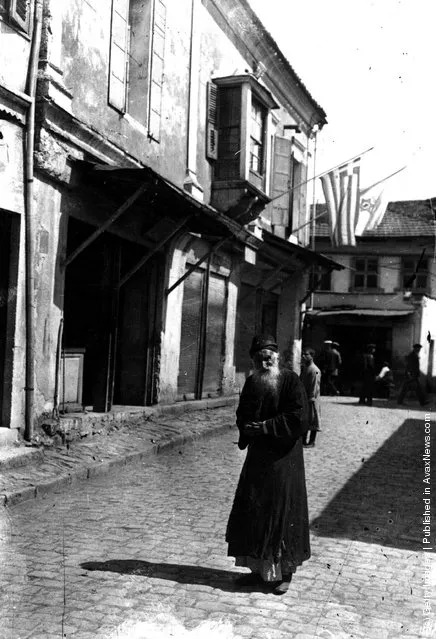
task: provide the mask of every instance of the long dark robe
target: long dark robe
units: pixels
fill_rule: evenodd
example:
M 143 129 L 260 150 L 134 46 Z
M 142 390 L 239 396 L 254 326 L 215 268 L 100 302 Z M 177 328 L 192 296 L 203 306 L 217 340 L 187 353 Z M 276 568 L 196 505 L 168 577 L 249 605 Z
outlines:
M 237 424 L 240 431 L 239 448 L 249 447 L 241 473 L 227 527 L 228 556 L 236 557 L 247 556 L 252 558 L 280 562 L 287 562 L 296 567 L 310 557 L 309 527 L 302 440 L 302 435 L 307 429 L 307 401 L 303 387 L 297 375 L 289 370 L 282 370 L 280 374 L 278 398 L 269 392 L 260 397 L 250 376 L 245 382 L 237 412 Z M 263 433 L 252 437 L 245 436 L 242 432 L 242 426 L 250 421 L 264 421 Z

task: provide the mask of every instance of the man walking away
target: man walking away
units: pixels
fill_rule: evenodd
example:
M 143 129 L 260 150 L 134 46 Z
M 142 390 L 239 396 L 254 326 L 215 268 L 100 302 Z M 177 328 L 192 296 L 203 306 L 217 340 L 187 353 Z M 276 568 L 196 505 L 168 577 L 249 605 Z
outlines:
M 414 391 L 418 398 L 420 405 L 422 406 L 426 404 L 425 394 L 420 382 L 420 361 L 419 356 L 422 345 L 420 344 L 413 344 L 413 350 L 406 357 L 406 363 L 405 378 L 404 380 L 398 396 L 397 403 L 401 405 L 409 391 Z
M 320 431 L 320 393 L 321 373 L 319 369 L 313 362 L 315 351 L 311 348 L 305 348 L 302 352 L 302 369 L 300 377 L 306 393 L 309 405 L 309 414 L 308 423 L 309 429 L 306 435 L 303 439 L 303 447 L 314 447 L 317 433 Z
M 362 361 L 362 386 L 360 395 L 359 404 L 366 404 L 370 407 L 372 404 L 375 379 L 375 362 L 374 360 L 375 344 L 367 344 Z
M 249 352 L 254 364 L 254 373 L 245 381 L 236 415 L 240 435 L 238 444 L 240 449 L 248 448 L 246 457 L 239 480 L 227 527 L 226 538 L 228 545 L 228 555 L 234 557 L 236 565 L 249 568 L 253 573 L 241 576 L 235 582 L 240 586 L 269 584 L 274 594 L 281 595 L 288 591 L 293 572 L 310 556 L 308 513 L 302 442 L 302 436 L 307 429 L 307 401 L 303 387 L 296 373 L 279 367 L 278 348 L 274 337 L 261 335 L 254 338 Z
M 331 340 L 325 340 L 324 342 L 323 349 L 320 354 L 319 361 L 319 365 L 322 376 L 322 384 L 321 391 L 323 395 L 336 395 L 338 394 L 333 382 L 332 375 L 335 368 L 336 360 L 333 352 Z
M 339 371 L 342 364 L 342 359 L 339 350 L 339 346 L 340 346 L 338 342 L 332 341 L 332 363 L 333 367 L 331 375 L 331 386 L 334 394 L 338 395 L 340 394 L 339 385 Z

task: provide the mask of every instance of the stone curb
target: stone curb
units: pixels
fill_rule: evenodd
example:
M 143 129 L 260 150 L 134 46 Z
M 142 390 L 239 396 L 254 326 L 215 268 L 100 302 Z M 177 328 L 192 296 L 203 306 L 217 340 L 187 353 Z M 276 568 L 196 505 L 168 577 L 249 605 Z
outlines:
M 132 451 L 126 451 L 122 454 L 104 460 L 91 463 L 87 460 L 78 460 L 76 468 L 71 468 L 67 471 L 63 471 L 50 478 L 30 479 L 28 484 L 15 489 L 4 491 L 0 496 L 0 506 L 10 507 L 31 499 L 46 495 L 64 486 L 105 474 L 111 470 L 142 461 L 146 457 L 180 446 L 191 443 L 196 440 L 209 437 L 220 432 L 231 428 L 234 424 L 224 423 L 218 423 L 217 425 L 170 436 L 164 433 L 161 440 Z M 234 403 L 235 399 L 231 397 L 231 401 L 217 405 L 207 405 L 197 409 L 202 410 L 230 406 Z M 44 451 L 36 450 L 36 467 L 41 466 L 44 460 Z M 156 417 L 167 414 L 176 415 L 189 410 L 188 409 L 177 411 L 166 410 L 155 413 Z M 18 468 L 19 464 L 11 468 Z

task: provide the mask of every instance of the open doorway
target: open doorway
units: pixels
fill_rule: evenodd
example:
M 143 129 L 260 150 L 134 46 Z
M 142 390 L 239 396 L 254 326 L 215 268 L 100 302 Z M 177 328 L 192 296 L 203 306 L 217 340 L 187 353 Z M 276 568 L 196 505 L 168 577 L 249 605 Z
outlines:
M 118 290 L 118 282 L 144 255 L 146 248 L 105 232 L 83 251 L 68 265 L 65 279 L 63 351 L 83 352 L 82 404 L 99 412 L 109 411 L 113 403 L 124 405 L 148 405 L 155 402 L 155 374 L 156 352 L 158 345 L 156 325 L 159 317 L 160 299 L 158 293 L 162 271 L 160 257 L 152 258 Z M 71 217 L 68 228 L 68 255 L 95 230 L 92 226 Z
M 14 341 L 16 308 L 19 248 L 20 219 L 18 215 L 0 211 L 0 425 L 7 428 L 10 424 L 10 419 L 12 384 Z

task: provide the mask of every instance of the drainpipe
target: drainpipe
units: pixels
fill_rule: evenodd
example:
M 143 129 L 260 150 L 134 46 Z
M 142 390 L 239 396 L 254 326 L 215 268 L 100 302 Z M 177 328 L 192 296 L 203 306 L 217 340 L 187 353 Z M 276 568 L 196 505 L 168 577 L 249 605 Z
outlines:
M 38 0 L 35 7 L 34 23 L 27 81 L 27 92 L 31 100 L 27 116 L 26 127 L 25 154 L 25 289 L 26 327 L 25 412 L 25 440 L 30 441 L 33 435 L 34 419 L 34 389 L 35 367 L 35 319 L 34 284 L 35 280 L 34 269 L 35 247 L 34 212 L 33 200 L 34 162 L 35 111 L 36 86 L 42 26 L 42 5 Z

